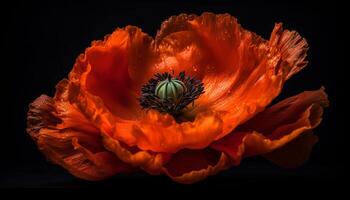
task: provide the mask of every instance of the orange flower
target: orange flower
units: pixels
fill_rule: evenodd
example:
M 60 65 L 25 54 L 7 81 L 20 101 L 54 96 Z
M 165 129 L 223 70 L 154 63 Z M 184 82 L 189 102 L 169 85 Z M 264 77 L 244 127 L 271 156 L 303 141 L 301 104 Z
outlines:
M 86 51 L 78 57 L 68 79 L 62 80 L 56 87 L 56 93 L 53 98 L 43 95 L 36 99 L 30 106 L 28 114 L 28 132 L 35 141 L 42 152 L 53 162 L 62 166 L 75 176 L 89 180 L 97 180 L 106 178 L 118 173 L 132 172 L 141 169 L 153 175 L 165 174 L 175 181 L 182 183 L 190 183 L 201 180 L 222 170 L 239 164 L 242 158 L 257 155 L 262 155 L 273 162 L 286 167 L 296 167 L 305 161 L 317 139 L 311 132 L 320 123 L 324 107 L 329 104 L 323 88 L 319 90 L 304 92 L 268 107 L 272 100 L 280 93 L 285 81 L 306 66 L 307 41 L 294 31 L 283 30 L 281 24 L 276 24 L 268 41 L 259 36 L 242 28 L 234 17 L 227 14 L 219 15 L 205 13 L 200 16 L 180 14 L 164 21 L 154 40 L 138 28 L 131 26 L 116 30 L 102 41 L 94 41 Z

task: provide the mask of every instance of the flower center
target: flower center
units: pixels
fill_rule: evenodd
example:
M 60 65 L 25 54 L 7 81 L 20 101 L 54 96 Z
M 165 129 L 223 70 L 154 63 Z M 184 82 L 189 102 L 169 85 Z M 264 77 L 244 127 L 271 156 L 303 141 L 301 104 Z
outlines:
M 161 74 L 159 73 L 155 74 L 141 89 L 141 95 L 139 99 L 141 106 L 145 109 L 155 109 L 163 113 L 168 113 L 176 117 L 184 113 L 190 103 L 194 106 L 194 100 L 198 98 L 204 91 L 203 83 L 197 79 L 193 77 L 186 76 L 185 72 L 181 72 L 176 76 L 174 77 L 169 73 L 166 72 Z
M 163 100 L 168 99 L 171 101 L 177 102 L 177 101 L 181 99 L 181 98 L 184 94 L 186 90 L 186 88 L 185 84 L 181 81 L 175 78 L 171 78 L 170 75 L 167 79 L 160 82 L 158 84 L 155 90 L 155 95 L 156 95 L 161 99 Z

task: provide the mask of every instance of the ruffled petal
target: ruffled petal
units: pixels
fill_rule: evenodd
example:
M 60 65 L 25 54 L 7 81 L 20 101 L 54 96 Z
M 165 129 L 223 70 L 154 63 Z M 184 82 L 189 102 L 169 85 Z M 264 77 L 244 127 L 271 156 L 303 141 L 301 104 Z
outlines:
M 225 154 L 219 152 L 212 149 L 205 149 L 201 150 L 182 150 L 174 154 L 166 165 L 164 165 L 164 170 L 167 175 L 176 182 L 188 184 L 196 182 L 204 179 L 211 175 L 217 174 L 219 172 L 225 169 L 230 165 L 229 160 Z
M 286 128 L 292 128 L 292 124 L 301 120 L 304 115 L 305 111 L 310 110 L 310 115 L 308 119 L 310 124 L 314 124 L 316 127 L 321 121 L 323 112 L 323 108 L 328 106 L 329 102 L 323 87 L 321 89 L 313 91 L 306 91 L 292 97 L 286 99 L 274 105 L 260 113 L 259 113 L 249 120 L 237 128 L 237 130 L 244 131 L 249 130 L 253 130 L 259 132 L 272 139 L 282 137 Z M 284 124 L 285 128 L 281 128 Z
M 114 116 L 125 118 L 130 118 L 136 116 L 140 110 L 137 99 L 140 93 L 140 87 L 145 82 L 154 74 L 154 70 L 150 67 L 156 58 L 156 53 L 153 46 L 153 39 L 136 27 L 128 26 L 123 29 L 118 29 L 106 37 L 104 41 L 96 41 L 92 43 L 92 46 L 86 49 L 85 53 L 79 56 L 73 69 L 70 75 L 70 81 L 76 84 L 93 95 L 100 98 L 104 104 Z
M 88 180 L 99 180 L 107 178 L 121 172 L 125 172 L 130 170 L 130 166 L 121 161 L 112 153 L 103 149 L 101 144 L 101 140 L 98 136 L 90 134 L 90 135 L 70 130 L 60 130 L 44 129 L 46 128 L 40 130 L 37 144 L 40 151 L 51 161 L 56 164 L 60 165 L 66 169 L 72 174 L 77 177 Z
M 65 79 L 61 81 L 56 85 L 56 92 L 52 102 L 51 100 L 52 109 L 54 105 L 54 109 L 49 111 L 55 113 L 55 116 L 61 121 L 52 128 L 60 129 L 67 129 L 67 128 L 89 133 L 99 135 L 99 129 L 90 122 L 74 105 L 70 104 L 68 100 L 69 98 L 69 81 Z M 44 99 L 52 99 L 47 97 Z M 46 116 L 45 114 L 41 116 Z
M 103 134 L 103 141 L 105 148 L 115 153 L 122 161 L 135 167 L 139 167 L 148 173 L 154 175 L 166 174 L 175 181 L 181 183 L 193 183 L 201 180 L 211 175 L 213 175 L 227 168 L 230 164 L 228 157 L 223 153 L 211 149 L 195 150 L 184 149 L 172 154 L 168 153 L 158 153 L 139 149 L 135 146 L 131 147 L 115 139 L 107 134 Z
M 280 62 L 276 70 L 282 70 L 284 79 L 288 79 L 295 74 L 305 67 L 308 63 L 306 59 L 308 47 L 307 41 L 303 38 L 295 31 L 283 30 L 282 23 L 277 23 L 272 32 L 270 39 L 268 43 L 270 47 L 275 47 L 274 52 L 280 56 Z
M 189 74 L 194 75 L 198 78 L 202 79 L 206 74 L 218 74 L 236 71 L 240 63 L 239 46 L 245 42 L 249 45 L 263 43 L 265 40 L 250 32 L 246 31 L 238 24 L 237 19 L 227 14 L 222 14 L 216 15 L 212 13 L 205 13 L 200 16 L 182 14 L 178 16 L 173 16 L 164 22 L 156 37 L 157 47 L 161 58 L 161 62 L 157 64 L 157 68 L 161 70 L 169 71 L 173 70 L 177 72 L 185 70 Z M 246 57 L 249 57 L 249 52 L 244 52 Z M 251 57 L 250 60 L 255 59 L 255 57 Z M 247 68 L 250 66 L 244 66 Z
M 141 150 L 136 147 L 132 147 L 128 146 L 117 140 L 107 134 L 103 134 L 103 141 L 104 147 L 114 153 L 118 158 L 124 162 L 129 164 L 132 166 L 139 167 L 149 173 L 154 175 L 162 173 L 162 165 L 167 162 L 171 155 L 167 153 L 156 153 L 148 151 Z
M 167 20 L 163 22 L 161 28 L 158 32 L 156 38 L 155 37 L 157 51 L 160 58 L 155 66 L 156 70 L 160 72 L 170 72 L 174 71 L 176 74 L 184 70 L 187 74 L 194 76 L 198 79 L 202 78 L 204 74 L 200 67 L 201 66 L 205 65 L 204 55 L 202 55 L 201 49 L 198 45 L 197 37 L 190 29 L 189 25 L 189 21 L 194 19 L 198 16 L 192 15 L 182 14 L 180 15 L 171 17 Z
M 63 121 L 58 118 L 57 118 L 55 113 L 56 109 L 54 105 L 54 100 L 46 95 L 42 95 L 39 97 L 29 105 L 29 110 L 27 116 L 27 128 L 26 130 L 27 132 L 36 142 L 39 136 L 39 133 L 42 128 L 52 128 L 56 127 L 57 124 L 62 122 Z
M 226 122 L 223 127 L 223 131 L 216 139 L 223 137 L 231 131 L 237 126 L 264 109 L 280 92 L 285 81 L 293 74 L 303 68 L 306 64 L 305 60 L 307 47 L 306 41 L 294 31 L 282 30 L 281 24 L 276 24 L 271 37 L 270 41 L 266 42 L 253 33 L 241 29 L 240 39 L 238 37 L 239 44 L 235 46 L 231 46 L 233 56 L 226 55 L 223 59 L 227 61 L 227 68 L 233 70 L 226 73 L 212 74 L 208 73 L 203 80 L 205 92 L 196 102 L 197 107 L 192 112 L 198 112 L 208 109 L 218 112 L 223 112 L 222 120 Z M 213 31 L 207 34 L 213 38 L 219 37 L 212 36 Z M 199 32 L 206 32 L 202 27 Z M 230 52 L 228 49 L 224 52 Z M 217 46 L 221 46 L 219 42 Z
M 222 130 L 223 122 L 217 114 L 209 111 L 198 114 L 194 122 L 189 122 L 177 123 L 171 115 L 167 114 L 162 114 L 154 110 L 149 110 L 141 120 L 131 121 L 117 121 L 114 128 L 111 136 L 118 140 L 125 142 L 128 146 L 137 146 L 141 149 L 157 152 L 161 152 L 174 153 L 183 148 L 199 149 L 207 147 Z
M 112 153 L 104 149 L 101 138 L 99 134 L 99 130 L 94 126 L 72 105 L 67 102 L 67 93 L 68 81 L 63 79 L 57 86 L 57 91 L 54 98 L 43 95 L 36 99 L 30 106 L 28 114 L 28 126 L 27 130 L 45 156 L 54 163 L 60 165 L 65 168 L 74 175 L 83 179 L 92 180 L 97 180 L 109 177 L 117 173 L 126 171 L 130 168 L 127 164 L 123 163 Z
M 232 160 L 234 164 L 238 165 L 243 157 L 266 154 L 279 149 L 297 138 L 305 139 L 303 135 L 308 133 L 321 123 L 323 107 L 328 106 L 328 100 L 323 88 L 319 90 L 315 91 L 304 92 L 298 95 L 289 98 L 269 108 L 238 128 L 230 134 L 215 142 L 210 146 L 215 149 L 226 153 Z M 304 145 L 308 144 L 309 146 L 301 148 L 301 150 L 297 153 L 304 153 L 299 160 L 295 159 L 295 162 L 300 162 L 300 160 L 304 160 L 308 153 L 314 143 L 314 139 L 308 138 L 308 142 L 304 142 Z M 292 162 L 293 158 L 289 161 Z M 287 164 L 292 165 L 292 163 Z

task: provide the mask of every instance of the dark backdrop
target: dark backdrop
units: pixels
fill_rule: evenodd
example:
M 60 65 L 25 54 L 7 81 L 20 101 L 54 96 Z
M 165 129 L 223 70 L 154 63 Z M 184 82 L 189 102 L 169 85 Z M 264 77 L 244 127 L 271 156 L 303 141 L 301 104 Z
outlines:
M 340 179 L 345 176 L 345 161 L 346 155 L 344 123 L 345 123 L 340 106 L 340 100 L 345 98 L 345 87 L 341 81 L 345 80 L 345 70 L 340 58 L 346 54 L 339 50 L 343 40 L 338 36 L 339 20 L 337 5 L 333 2 L 305 3 L 301 1 L 285 2 L 271 1 L 267 2 L 263 1 L 256 2 L 248 1 L 238 3 L 234 1 L 202 1 L 198 3 L 191 1 L 161 1 L 145 2 L 128 0 L 123 2 L 115 1 L 76 1 L 72 2 L 68 1 L 44 2 L 14 1 L 11 6 L 3 7 L 4 12 L 10 12 L 4 19 L 11 25 L 4 31 L 9 35 L 1 41 L 5 47 L 5 62 L 2 62 L 2 78 L 4 90 L 8 91 L 2 111 L 5 111 L 2 129 L 0 187 L 120 187 L 124 188 L 145 187 L 168 189 L 204 189 L 260 186 L 287 188 L 291 186 L 298 188 L 314 186 L 329 186 L 340 183 Z M 279 99 L 294 95 L 305 90 L 315 90 L 325 85 L 331 104 L 325 111 L 323 123 L 314 131 L 321 139 L 312 152 L 310 160 L 302 167 L 292 170 L 281 169 L 261 158 L 244 159 L 241 165 L 194 185 L 185 186 L 174 183 L 162 176 L 156 177 L 140 174 L 129 176 L 120 175 L 102 182 L 87 182 L 75 178 L 59 167 L 47 162 L 26 133 L 26 115 L 28 104 L 41 94 L 53 95 L 56 83 L 66 76 L 71 69 L 77 56 L 88 46 L 92 40 L 101 39 L 116 28 L 131 24 L 142 28 L 144 32 L 155 35 L 162 21 L 173 15 L 184 13 L 200 14 L 205 11 L 220 13 L 229 13 L 238 18 L 243 27 L 268 38 L 275 22 L 283 22 L 285 28 L 296 30 L 307 39 L 310 47 L 308 55 L 309 65 L 300 73 L 288 81 Z

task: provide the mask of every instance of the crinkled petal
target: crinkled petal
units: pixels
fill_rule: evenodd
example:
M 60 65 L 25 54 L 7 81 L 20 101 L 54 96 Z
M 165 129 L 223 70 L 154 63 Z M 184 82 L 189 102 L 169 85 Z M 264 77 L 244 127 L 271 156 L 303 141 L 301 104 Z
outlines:
M 40 131 L 37 143 L 39 150 L 44 153 L 47 158 L 54 163 L 60 165 L 69 171 L 73 175 L 86 180 L 99 180 L 107 178 L 121 172 L 127 172 L 131 167 L 121 161 L 112 153 L 103 149 L 100 138 L 95 135 L 91 135 L 84 134 L 70 130 L 55 130 L 42 128 Z
M 154 70 L 150 67 L 156 58 L 156 53 L 153 49 L 153 39 L 136 27 L 130 26 L 125 27 L 127 28 L 115 30 L 111 35 L 106 36 L 105 41 L 96 41 L 92 43 L 92 46 L 86 49 L 85 53 L 79 56 L 70 75 L 70 81 L 71 81 L 94 96 L 99 97 L 103 103 L 114 116 L 124 118 L 131 118 L 138 115 L 140 108 L 137 99 L 140 93 L 140 86 L 154 74 Z
M 156 152 L 161 152 L 174 153 L 183 148 L 199 149 L 207 147 L 222 130 L 223 122 L 217 114 L 209 111 L 198 114 L 194 122 L 189 122 L 177 123 L 171 115 L 167 114 L 162 114 L 157 111 L 149 110 L 141 120 L 137 121 L 120 121 L 116 122 L 112 136 L 116 139 L 123 141 L 129 146 L 133 146 L 137 145 L 140 149 L 149 150 Z
M 243 157 L 266 154 L 275 151 L 281 150 L 285 152 L 282 148 L 286 145 L 297 138 L 300 140 L 305 139 L 303 134 L 307 134 L 321 123 L 323 108 L 328 105 L 328 100 L 323 88 L 319 90 L 315 91 L 304 92 L 298 95 L 289 98 L 267 109 L 246 123 L 239 127 L 234 131 L 220 140 L 214 142 L 211 147 L 215 149 L 226 153 L 232 159 L 234 164 L 239 164 Z M 308 144 L 309 146 L 301 148 L 298 152 L 303 159 L 294 159 L 296 165 L 306 158 L 310 151 L 311 147 L 314 143 L 314 139 L 308 138 L 308 141 L 303 143 L 304 145 Z M 292 158 L 288 164 L 292 166 Z M 285 148 L 290 150 L 293 148 Z
M 221 60 L 226 65 L 227 73 L 207 73 L 203 80 L 206 94 L 201 96 L 196 102 L 197 107 L 192 112 L 199 112 L 202 110 L 209 109 L 218 112 L 223 112 L 222 120 L 225 121 L 223 131 L 216 139 L 223 137 L 231 131 L 237 126 L 261 111 L 279 94 L 286 79 L 298 71 L 306 65 L 305 56 L 306 58 L 307 42 L 294 31 L 282 30 L 281 24 L 276 24 L 271 36 L 270 41 L 266 42 L 262 39 L 254 34 L 241 28 L 237 28 L 239 37 L 231 40 L 239 43 L 236 45 L 230 45 L 226 49 L 219 38 L 226 38 L 220 35 L 220 31 L 215 32 L 219 16 L 213 16 L 207 17 L 203 16 L 202 22 L 193 22 L 205 39 L 210 40 L 219 50 L 222 45 L 224 53 L 218 53 L 225 56 Z M 240 26 L 236 23 L 232 20 L 233 27 Z M 231 51 L 232 56 L 226 54 Z M 203 19 L 206 22 L 202 23 Z
M 132 166 L 139 167 L 151 174 L 162 174 L 162 165 L 168 160 L 171 155 L 166 153 L 156 153 L 148 151 L 141 150 L 136 147 L 132 147 L 128 146 L 117 140 L 107 134 L 103 134 L 103 143 L 106 149 L 107 149 L 114 153 L 118 158 L 124 162 L 129 164 Z
M 205 149 L 201 150 L 182 150 L 174 154 L 169 161 L 163 168 L 166 174 L 172 179 L 177 182 L 188 184 L 196 182 L 204 179 L 211 175 L 217 174 L 219 172 L 225 169 L 230 165 L 228 157 L 223 153 L 221 153 L 212 149 Z
M 207 61 L 201 51 L 201 49 L 197 40 L 197 36 L 190 30 L 189 22 L 198 16 L 192 15 L 182 14 L 180 15 L 171 17 L 167 20 L 163 22 L 161 28 L 158 32 L 156 38 L 155 38 L 158 54 L 160 58 L 154 67 L 160 72 L 171 72 L 178 73 L 184 70 L 188 74 L 194 76 L 198 79 L 202 79 L 204 71 L 197 67 L 204 66 L 206 61 Z
M 223 153 L 211 149 L 193 150 L 186 149 L 172 154 L 168 153 L 159 153 L 141 150 L 136 147 L 131 147 L 126 145 L 115 139 L 107 134 L 103 134 L 103 141 L 105 148 L 113 152 L 124 162 L 136 167 L 136 166 L 141 168 L 150 174 L 154 175 L 165 174 L 175 181 L 182 183 L 191 183 L 199 181 L 211 175 L 213 175 L 227 168 L 230 164 L 228 157 Z
M 237 128 L 239 130 L 252 130 L 257 131 L 271 138 L 278 138 L 284 135 L 283 129 L 281 125 L 285 125 L 285 127 L 292 127 L 291 125 L 296 122 L 302 118 L 304 112 L 311 109 L 311 114 L 309 118 L 309 123 L 317 125 L 320 123 L 323 111 L 323 107 L 327 107 L 329 103 L 327 95 L 322 87 L 321 89 L 314 91 L 306 91 L 292 97 L 286 99 L 274 105 L 260 113 L 254 116 L 254 117 Z
M 30 106 L 28 114 L 28 126 L 27 130 L 45 156 L 54 163 L 60 165 L 65 168 L 74 175 L 83 179 L 92 180 L 97 180 L 109 177 L 117 173 L 127 171 L 130 167 L 126 164 L 122 162 L 112 153 L 104 149 L 101 138 L 99 134 L 99 130 L 91 123 L 72 105 L 67 102 L 67 93 L 68 81 L 63 79 L 57 86 L 57 91 L 54 98 L 43 95 L 36 99 Z
M 205 13 L 200 16 L 182 14 L 178 16 L 173 16 L 164 22 L 156 37 L 157 47 L 161 58 L 161 62 L 157 64 L 157 69 L 162 70 L 169 71 L 173 70 L 177 72 L 185 70 L 189 74 L 193 75 L 201 79 L 209 74 L 216 74 L 229 73 L 235 71 L 239 68 L 240 60 L 240 45 L 245 43 L 252 46 L 264 42 L 264 40 L 251 32 L 245 30 L 238 24 L 237 19 L 227 14 L 216 15 L 212 13 Z M 253 65 L 256 58 L 252 56 L 254 52 L 244 48 L 245 59 L 249 57 Z M 256 66 L 244 66 L 247 68 Z

